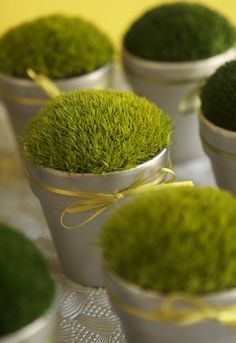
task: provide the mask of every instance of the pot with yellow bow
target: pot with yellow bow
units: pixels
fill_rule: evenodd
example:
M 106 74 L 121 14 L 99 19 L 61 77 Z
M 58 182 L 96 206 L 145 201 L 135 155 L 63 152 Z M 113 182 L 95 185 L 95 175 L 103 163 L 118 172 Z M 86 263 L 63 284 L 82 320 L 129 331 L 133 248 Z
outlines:
M 22 134 L 29 119 L 48 101 L 48 97 L 53 97 L 59 94 L 58 89 L 61 91 L 67 91 L 79 88 L 105 88 L 109 86 L 112 66 L 113 47 L 108 37 L 99 29 L 91 23 L 79 17 L 60 15 L 51 15 L 27 22 L 7 31 L 0 39 L 0 97 L 7 109 L 15 134 L 18 136 Z M 57 87 L 53 87 L 48 81 L 46 77 L 52 79 Z
M 200 131 L 200 135 L 205 152 L 210 159 L 211 163 L 218 186 L 236 194 L 236 118 L 235 114 L 236 108 L 236 98 L 235 94 L 236 84 L 236 61 L 231 61 L 218 69 L 208 80 L 201 92 L 201 112 L 199 113 Z
M 120 318 L 128 343 L 154 343 L 158 342 L 173 343 L 177 342 L 188 343 L 235 343 L 236 331 L 236 263 L 234 258 L 236 249 L 235 215 L 236 211 L 236 199 L 229 193 L 212 188 L 184 187 L 172 187 L 154 190 L 140 196 L 125 204 L 114 212 L 104 226 L 101 234 L 100 245 L 103 251 L 103 255 L 105 274 L 105 285 L 113 308 Z
M 71 92 L 57 97 L 49 101 L 37 116 L 31 120 L 22 139 L 23 153 L 27 174 L 33 191 L 39 199 L 46 218 L 60 259 L 65 272 L 73 280 L 86 286 L 98 286 L 102 284 L 101 269 L 101 253 L 97 246 L 97 236 L 104 221 L 110 211 L 130 197 L 149 189 L 161 187 L 161 184 L 173 182 L 175 178 L 174 174 L 168 167 L 168 149 L 171 143 L 172 125 L 171 119 L 153 104 L 144 99 L 131 93 L 112 90 L 81 90 Z
M 122 56 L 124 70 L 127 79 L 135 92 L 146 97 L 155 103 L 172 116 L 174 121 L 175 133 L 173 139 L 174 143 L 170 153 L 175 164 L 204 156 L 198 134 L 197 110 L 199 105 L 198 93 L 200 88 L 205 81 L 219 66 L 236 57 L 236 51 L 233 47 L 235 40 L 234 27 L 220 14 L 200 4 L 177 3 L 167 4 L 150 9 L 133 23 L 124 36 Z

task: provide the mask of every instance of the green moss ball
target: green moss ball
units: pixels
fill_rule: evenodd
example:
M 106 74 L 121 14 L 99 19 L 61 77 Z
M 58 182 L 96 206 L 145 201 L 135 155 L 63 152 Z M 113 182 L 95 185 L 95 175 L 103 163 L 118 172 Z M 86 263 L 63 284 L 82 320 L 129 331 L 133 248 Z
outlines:
M 229 62 L 222 66 L 208 79 L 201 92 L 201 101 L 202 111 L 205 117 L 214 124 L 227 130 L 236 131 L 236 60 Z
M 101 242 L 107 267 L 125 279 L 145 288 L 165 293 L 174 292 L 186 292 L 192 294 L 203 294 L 236 287 L 236 199 L 230 194 L 216 189 L 191 187 L 176 187 L 172 187 L 147 193 L 137 198 L 117 210 L 106 224 L 101 236 Z
M 32 68 L 35 72 L 44 74 L 53 79 L 73 77 L 91 72 L 111 61 L 113 53 L 113 48 L 111 43 L 107 36 L 91 23 L 79 17 L 73 17 L 61 15 L 52 15 L 21 24 L 21 25 L 11 29 L 2 36 L 0 40 L 0 72 L 11 75 L 16 77 L 27 78 L 27 69 Z
M 0 337 L 18 330 L 27 325 L 42 315 L 50 306 L 55 295 L 55 288 L 54 283 L 50 275 L 48 267 L 44 259 L 34 244 L 20 233 L 3 224 L 0 224 L 0 314 Z
M 142 98 L 132 93 L 113 90 L 99 90 L 91 89 L 71 92 L 51 100 L 29 124 L 23 138 L 23 153 L 25 158 L 40 166 L 52 168 L 73 173 L 101 173 L 129 169 L 154 157 L 162 150 L 170 145 L 170 139 L 172 131 L 172 120 L 153 104 Z
M 161 5 L 150 10 L 144 14 L 132 24 L 124 38 L 124 44 L 127 50 L 138 57 L 149 60 L 171 62 L 194 61 L 208 58 L 221 53 L 232 47 L 235 41 L 235 29 L 224 16 L 213 10 L 203 5 L 197 4 L 190 4 L 182 2 L 176 2 L 176 3 Z

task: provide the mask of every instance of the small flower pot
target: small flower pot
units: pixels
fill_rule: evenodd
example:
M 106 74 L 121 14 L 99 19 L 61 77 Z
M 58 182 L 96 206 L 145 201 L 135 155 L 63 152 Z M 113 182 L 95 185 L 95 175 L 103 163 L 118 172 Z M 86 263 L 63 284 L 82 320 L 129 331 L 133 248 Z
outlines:
M 150 61 L 139 58 L 131 54 L 127 50 L 123 49 L 122 57 L 123 61 L 123 65 L 127 79 L 134 91 L 138 94 L 146 97 L 172 116 L 175 126 L 174 143 L 171 152 L 171 156 L 174 162 L 177 163 L 203 156 L 203 153 L 198 135 L 198 125 L 194 100 L 196 100 L 197 93 L 197 89 L 204 81 L 208 77 L 221 65 L 230 60 L 236 58 L 236 49 L 230 49 L 224 53 L 218 55 L 204 60 L 200 60 L 196 62 L 183 62 L 169 63 Z M 186 110 L 190 113 L 183 113 L 179 111 L 180 105 L 186 102 Z M 191 93 L 195 93 L 194 97 Z
M 201 113 L 199 114 L 200 132 L 200 136 L 202 140 L 202 144 L 205 152 L 210 159 L 211 163 L 214 173 L 217 184 L 219 187 L 230 191 L 236 195 L 236 132 L 224 129 L 214 124 L 205 118 L 205 116 Z
M 56 322 L 58 310 L 58 294 L 56 289 L 56 285 L 46 261 L 34 243 L 17 230 L 16 230 L 0 222 L 0 243 L 1 257 L 0 261 L 1 279 L 0 286 L 1 290 L 0 313 L 0 342 L 3 343 L 51 343 L 55 342 L 55 336 Z
M 32 118 L 47 101 L 48 97 L 39 88 L 34 82 L 30 80 L 17 78 L 2 74 L 0 74 L 0 97 L 5 105 L 9 115 L 15 135 L 18 136 L 23 134 L 26 124 L 30 118 Z M 105 88 L 109 86 L 111 74 L 112 66 L 110 63 L 91 73 L 66 79 L 55 80 L 55 85 L 62 91 L 66 91 L 83 88 Z
M 71 174 L 52 169 L 39 167 L 27 161 L 25 162 L 29 175 L 29 179 L 33 193 L 38 197 L 52 235 L 60 261 L 66 274 L 75 282 L 88 286 L 103 286 L 101 266 L 101 250 L 97 247 L 98 237 L 101 227 L 112 209 L 125 201 L 124 199 L 118 201 L 109 208 L 87 224 L 81 227 L 72 229 L 75 226 L 83 222 L 92 215 L 95 211 L 87 211 L 83 213 L 67 213 L 64 218 L 67 226 L 71 227 L 71 229 L 65 229 L 62 225 L 61 220 L 61 216 L 64 210 L 74 203 L 79 201 L 78 197 L 71 197 L 51 193 L 42 189 L 39 182 L 55 188 L 91 193 L 106 193 L 111 194 L 126 189 L 142 178 L 147 177 L 152 178 L 154 172 L 168 165 L 168 150 L 164 149 L 159 155 L 149 161 L 129 170 L 125 170 L 120 172 L 111 172 L 98 175 L 92 174 Z
M 0 337 L 0 343 L 52 343 L 56 342 L 56 321 L 58 309 L 58 304 L 55 300 L 47 312 L 42 316 L 26 326 L 16 332 Z
M 124 280 L 112 273 L 106 270 L 105 273 L 105 284 L 107 288 L 111 303 L 113 308 L 120 318 L 128 343 L 155 343 L 159 342 L 172 343 L 178 342 L 185 343 L 224 343 L 231 343 L 235 342 L 235 334 L 231 328 L 214 320 L 207 318 L 192 324 L 181 325 L 171 320 L 167 321 L 153 320 L 147 319 L 146 315 L 154 311 L 158 311 L 164 298 L 163 295 L 150 291 L 144 290 L 139 287 Z M 200 297 L 200 301 L 214 307 L 223 307 L 236 305 L 236 289 L 225 291 L 225 292 L 210 294 L 204 297 Z M 182 300 L 173 305 L 175 310 L 186 310 L 186 303 Z

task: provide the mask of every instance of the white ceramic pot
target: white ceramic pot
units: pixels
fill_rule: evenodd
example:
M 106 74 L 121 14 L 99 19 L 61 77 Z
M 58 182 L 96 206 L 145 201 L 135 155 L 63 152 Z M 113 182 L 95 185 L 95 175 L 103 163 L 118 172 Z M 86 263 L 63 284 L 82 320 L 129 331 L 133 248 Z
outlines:
M 236 132 L 228 130 L 222 128 L 217 126 L 211 122 L 206 119 L 202 113 L 199 114 L 200 131 L 200 135 L 202 142 L 203 147 L 205 152 L 210 159 L 211 163 L 214 173 L 217 184 L 220 188 L 230 191 L 236 195 Z
M 116 193 L 123 190 L 132 185 L 143 177 L 147 177 L 152 176 L 154 172 L 168 165 L 168 152 L 165 148 L 159 155 L 149 161 L 129 170 L 118 172 L 112 172 L 99 175 L 91 174 L 70 174 L 52 169 L 39 167 L 25 161 L 26 167 L 29 173 L 35 180 L 29 176 L 31 187 L 34 194 L 38 197 L 52 235 L 60 261 L 66 274 L 75 282 L 88 286 L 103 286 L 101 266 L 101 251 L 97 246 L 99 233 L 101 228 L 107 217 L 114 207 L 118 206 L 127 199 L 119 200 L 108 209 L 89 223 L 77 229 L 66 229 L 62 227 L 60 219 L 63 210 L 79 199 L 77 198 L 53 194 L 42 189 L 35 181 L 36 180 L 48 185 L 62 189 L 85 192 L 99 193 Z M 65 219 L 68 226 L 73 226 L 80 223 L 93 214 L 93 210 L 83 213 L 66 214 Z
M 182 325 L 172 322 L 153 320 L 148 320 L 140 317 L 140 313 L 149 313 L 156 310 L 158 311 L 163 300 L 163 295 L 153 292 L 144 290 L 130 283 L 125 281 L 112 273 L 105 271 L 105 283 L 112 306 L 115 311 L 120 318 L 128 343 L 156 343 L 160 342 L 167 343 L 234 343 L 236 339 L 236 333 L 230 328 L 214 320 L 208 319 L 192 324 Z M 208 296 L 201 297 L 200 300 L 214 307 L 223 307 L 236 305 L 236 289 L 220 293 L 212 294 Z M 180 302 L 174 306 L 178 310 L 186 310 L 186 303 Z
M 187 114 L 183 114 L 178 110 L 182 100 L 196 90 L 196 95 L 198 86 L 219 67 L 226 62 L 236 58 L 236 49 L 231 49 L 221 54 L 211 58 L 194 62 L 183 62 L 169 63 L 150 61 L 139 58 L 131 54 L 124 49 L 122 53 L 123 65 L 127 80 L 138 95 L 144 96 L 156 104 L 166 112 L 171 115 L 174 121 L 174 143 L 171 152 L 171 157 L 175 163 L 186 162 L 184 161 L 204 156 L 198 134 L 198 122 L 195 108 Z M 189 108 L 193 105 L 190 101 Z
M 4 336 L 0 336 L 0 343 L 56 343 L 56 327 L 57 321 L 58 305 L 58 301 L 54 300 L 49 310 L 43 315 L 39 318 L 35 320 L 31 323 L 16 332 Z
M 27 123 L 40 109 L 48 101 L 48 97 L 43 92 L 35 83 L 34 81 L 12 77 L 0 73 L 0 97 L 7 109 L 14 132 L 16 136 L 21 136 L 23 133 Z M 62 91 L 70 91 L 75 89 L 88 88 L 104 88 L 109 87 L 112 68 L 112 64 L 108 64 L 93 72 L 80 76 L 54 81 L 55 85 Z

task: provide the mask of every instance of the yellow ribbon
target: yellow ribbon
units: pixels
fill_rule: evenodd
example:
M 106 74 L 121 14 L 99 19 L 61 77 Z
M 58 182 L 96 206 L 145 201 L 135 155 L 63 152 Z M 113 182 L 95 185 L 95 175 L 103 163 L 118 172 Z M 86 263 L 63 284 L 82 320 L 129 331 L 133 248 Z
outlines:
M 176 186 L 192 186 L 193 184 L 191 181 L 175 182 L 176 178 L 175 174 L 170 168 L 160 168 L 148 177 L 143 177 L 127 188 L 121 191 L 112 193 L 102 193 L 84 192 L 57 188 L 46 184 L 37 179 L 26 169 L 27 178 L 44 191 L 54 194 L 62 195 L 63 196 L 77 198 L 77 200 L 63 210 L 60 219 L 61 226 L 66 229 L 76 229 L 84 226 L 93 220 L 118 201 L 127 197 L 141 193 L 145 191 L 157 189 L 161 187 L 166 187 L 170 184 Z M 70 226 L 65 224 L 64 218 L 66 214 L 89 212 L 90 211 L 96 211 L 81 223 L 74 226 Z
M 143 310 L 127 304 L 113 295 L 109 289 L 108 291 L 109 297 L 116 306 L 125 312 L 129 314 L 147 321 L 171 323 L 184 326 L 195 324 L 207 320 L 214 320 L 231 328 L 236 329 L 236 305 L 217 307 L 209 304 L 197 297 L 181 294 L 171 294 L 164 297 L 158 309 L 150 310 Z M 181 304 L 181 309 L 175 307 L 179 304 Z
M 181 100 L 178 106 L 178 111 L 182 114 L 187 115 L 191 114 L 199 109 L 201 105 L 201 102 L 199 96 L 199 92 L 203 84 L 202 82 L 201 85 L 199 85 L 188 92 L 186 96 Z
M 6 92 L 2 90 L 0 90 L 0 96 L 5 99 L 8 100 L 12 101 L 19 104 L 33 106 L 41 106 L 45 104 L 48 100 L 47 99 L 33 98 L 26 97 L 13 95 Z
M 62 94 L 61 90 L 48 78 L 44 75 L 41 74 L 37 74 L 30 68 L 26 70 L 28 75 L 49 98 L 53 98 L 61 94 Z M 33 98 L 14 95 L 8 93 L 2 90 L 0 90 L 0 96 L 1 96 L 6 99 L 14 102 L 19 104 L 33 106 L 42 106 L 48 101 L 47 99 Z
M 27 71 L 28 76 L 34 81 L 43 92 L 47 94 L 49 98 L 53 98 L 63 93 L 61 91 L 49 78 L 42 74 L 36 74 L 30 67 Z
M 226 152 L 215 147 L 209 143 L 201 136 L 201 138 L 200 136 L 203 146 L 204 147 L 214 153 L 225 158 L 233 160 L 236 160 L 236 153 L 232 153 Z
M 127 73 L 131 75 L 133 77 L 152 84 L 161 85 L 178 85 L 192 83 L 197 81 L 198 85 L 189 91 L 185 97 L 181 100 L 178 106 L 178 111 L 183 114 L 186 115 L 191 114 L 199 109 L 201 104 L 198 94 L 205 81 L 205 79 L 197 79 L 199 80 L 187 78 L 179 80 L 171 79 L 159 79 L 143 75 L 138 75 L 129 68 L 126 66 Z

